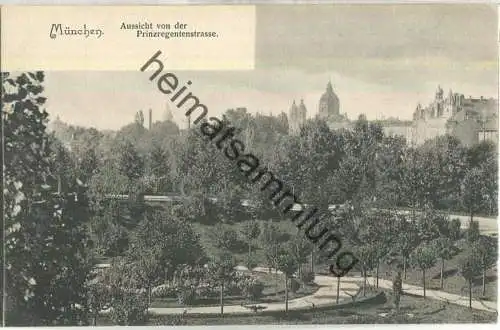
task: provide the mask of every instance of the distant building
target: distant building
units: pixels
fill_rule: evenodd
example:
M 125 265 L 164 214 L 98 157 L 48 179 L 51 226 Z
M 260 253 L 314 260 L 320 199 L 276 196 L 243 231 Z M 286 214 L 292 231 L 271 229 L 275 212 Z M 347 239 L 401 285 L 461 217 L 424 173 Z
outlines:
M 294 100 L 290 109 L 289 114 L 289 133 L 295 135 L 299 134 L 300 132 L 300 127 L 305 124 L 306 120 L 307 112 L 307 110 L 303 101 L 302 99 L 299 106 L 296 105 L 295 100 Z
M 438 86 L 434 99 L 427 107 L 422 107 L 419 103 L 413 114 L 412 137 L 411 141 L 415 144 L 421 144 L 428 140 L 444 134 L 448 134 L 457 137 L 464 145 L 469 146 L 484 140 L 498 141 L 498 100 L 491 98 L 465 98 L 463 94 L 454 93 L 450 90 L 447 97 L 444 97 L 442 88 Z

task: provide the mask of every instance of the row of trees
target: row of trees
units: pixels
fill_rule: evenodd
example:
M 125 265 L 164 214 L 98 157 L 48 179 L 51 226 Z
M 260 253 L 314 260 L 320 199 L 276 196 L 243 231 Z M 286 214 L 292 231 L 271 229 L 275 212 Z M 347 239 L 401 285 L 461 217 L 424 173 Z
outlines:
M 361 115 L 353 130 L 330 130 L 324 121 L 310 119 L 302 128 L 299 136 L 287 135 L 285 114 L 276 117 L 250 114 L 244 109 L 226 111 L 224 118 L 237 128 L 237 134 L 247 147 L 286 182 L 302 200 L 319 206 L 351 200 L 359 189 L 370 189 L 379 207 L 396 206 L 404 208 L 421 209 L 429 203 L 433 208 L 447 212 L 465 212 L 473 216 L 477 214 L 497 214 L 497 156 L 495 144 L 488 142 L 466 148 L 451 136 L 437 137 L 418 147 L 409 146 L 402 137 L 387 137 L 379 124 L 369 122 Z M 66 139 L 65 143 L 71 147 L 71 157 L 80 161 L 86 177 L 93 177 L 91 187 L 92 192 L 127 193 L 131 190 L 155 194 L 173 194 L 191 197 L 184 207 L 189 207 L 193 218 L 209 220 L 207 202 L 209 197 L 217 198 L 219 206 L 229 219 L 241 219 L 237 201 L 248 198 L 261 202 L 268 212 L 266 198 L 255 193 L 242 178 L 236 166 L 225 159 L 221 152 L 203 139 L 195 128 L 181 134 L 175 124 L 169 121 L 155 123 L 151 130 L 147 130 L 138 122 L 131 123 L 117 132 L 99 132 L 93 129 L 83 130 L 58 123 L 54 134 Z

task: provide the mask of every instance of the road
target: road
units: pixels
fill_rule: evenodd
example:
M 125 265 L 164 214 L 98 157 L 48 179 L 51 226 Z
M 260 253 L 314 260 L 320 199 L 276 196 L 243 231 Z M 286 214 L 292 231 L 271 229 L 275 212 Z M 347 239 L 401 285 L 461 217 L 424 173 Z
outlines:
M 498 233 L 498 223 L 497 218 L 474 217 L 474 221 L 477 221 L 479 224 L 479 229 L 482 234 L 496 236 Z M 143 200 L 150 202 L 158 202 L 162 203 L 181 202 L 183 198 L 182 196 L 173 195 L 157 196 L 149 195 L 145 195 Z M 469 216 L 450 214 L 450 219 L 457 218 L 461 221 L 462 228 L 468 228 L 470 220 Z M 124 200 L 128 199 L 128 195 L 107 195 L 107 197 L 112 198 Z M 241 204 L 245 207 L 252 205 L 252 201 L 248 200 L 242 200 Z M 291 209 L 297 211 L 301 209 L 299 205 L 297 204 Z M 330 205 L 328 209 L 334 209 L 337 205 Z M 400 210 L 401 214 L 409 213 L 409 211 Z M 210 200 L 214 201 L 218 200 L 215 198 L 210 198 Z

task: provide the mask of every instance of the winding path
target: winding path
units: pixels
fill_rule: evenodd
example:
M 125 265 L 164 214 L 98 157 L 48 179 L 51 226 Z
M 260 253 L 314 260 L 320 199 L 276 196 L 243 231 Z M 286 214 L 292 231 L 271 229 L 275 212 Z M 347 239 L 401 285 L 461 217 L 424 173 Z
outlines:
M 315 275 L 315 283 L 320 286 L 318 290 L 311 295 L 289 300 L 289 310 L 306 309 L 316 307 L 334 306 L 336 299 L 336 290 L 337 280 L 334 276 Z M 152 313 L 161 315 L 184 314 L 220 314 L 220 306 L 208 306 L 210 307 L 151 308 L 148 310 Z M 426 294 L 427 298 L 443 301 L 449 303 L 468 307 L 469 303 L 468 298 L 458 295 L 436 290 L 426 290 Z M 362 277 L 343 277 L 341 280 L 340 295 L 341 301 L 345 302 L 345 298 L 349 298 L 357 292 L 362 282 Z M 481 310 L 491 312 L 497 312 L 497 305 L 496 301 L 481 301 L 473 298 L 472 305 L 473 309 Z M 252 312 L 251 309 L 238 305 L 228 305 L 224 307 L 224 314 L 247 314 Z M 265 307 L 264 311 L 285 311 L 285 302 L 279 302 L 277 303 L 260 303 L 256 305 Z M 403 290 L 407 294 L 423 296 L 423 288 L 411 285 L 403 284 Z M 379 288 L 392 289 L 392 282 L 384 279 L 379 279 Z M 254 272 L 268 272 L 269 268 L 258 267 L 253 269 Z M 368 283 L 374 283 L 375 279 L 372 277 L 368 277 Z M 240 270 L 244 267 L 238 267 Z

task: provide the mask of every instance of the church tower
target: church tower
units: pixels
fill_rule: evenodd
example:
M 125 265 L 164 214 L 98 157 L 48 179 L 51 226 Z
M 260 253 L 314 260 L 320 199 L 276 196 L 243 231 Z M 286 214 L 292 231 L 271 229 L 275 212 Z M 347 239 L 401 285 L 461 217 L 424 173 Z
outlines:
M 328 82 L 326 90 L 321 97 L 319 101 L 319 110 L 318 114 L 319 118 L 324 119 L 332 119 L 334 120 L 340 117 L 340 111 L 339 113 L 340 106 L 338 97 L 333 90 L 331 82 Z
M 307 110 L 304 103 L 302 99 L 301 100 L 300 104 L 298 107 L 296 104 L 295 100 L 294 100 L 289 113 L 289 133 L 292 134 L 299 134 L 300 130 L 300 127 L 306 122 Z

